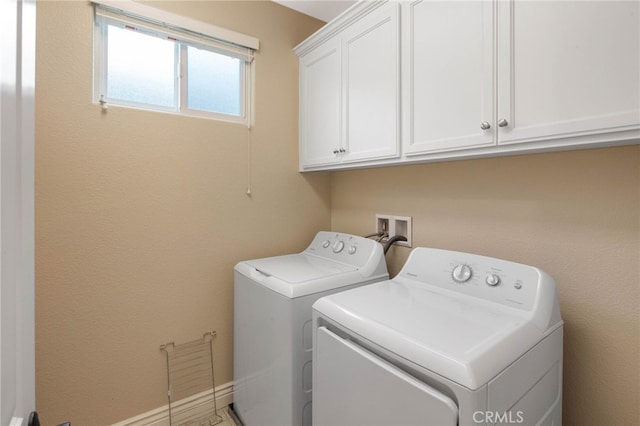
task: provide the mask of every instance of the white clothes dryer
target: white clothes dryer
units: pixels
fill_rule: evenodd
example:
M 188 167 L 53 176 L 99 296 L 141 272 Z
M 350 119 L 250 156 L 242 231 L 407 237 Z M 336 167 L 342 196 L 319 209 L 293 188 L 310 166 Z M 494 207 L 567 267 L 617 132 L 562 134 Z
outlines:
M 563 326 L 554 281 L 549 275 L 534 267 L 471 254 L 426 248 L 415 248 L 398 276 L 393 279 L 321 298 L 313 305 L 314 331 L 313 367 L 313 426 L 366 425 L 427 425 L 440 426 L 500 424 L 545 425 L 560 425 L 562 400 L 562 356 Z
M 388 275 L 382 247 L 379 243 L 362 237 L 332 232 L 319 232 L 306 250 L 301 253 L 240 262 L 234 268 L 234 383 L 233 410 L 245 426 L 290 426 L 311 424 L 312 336 L 312 305 L 318 298 L 343 290 L 388 279 Z

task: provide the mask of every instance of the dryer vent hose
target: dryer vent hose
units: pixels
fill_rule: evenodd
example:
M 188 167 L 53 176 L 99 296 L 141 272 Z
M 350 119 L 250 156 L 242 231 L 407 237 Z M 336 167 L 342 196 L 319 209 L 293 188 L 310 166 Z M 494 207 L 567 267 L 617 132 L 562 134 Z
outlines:
M 385 256 L 391 246 L 395 243 L 399 241 L 407 241 L 407 238 L 401 235 L 396 235 L 394 236 L 389 238 L 386 243 L 384 247 L 384 252 Z

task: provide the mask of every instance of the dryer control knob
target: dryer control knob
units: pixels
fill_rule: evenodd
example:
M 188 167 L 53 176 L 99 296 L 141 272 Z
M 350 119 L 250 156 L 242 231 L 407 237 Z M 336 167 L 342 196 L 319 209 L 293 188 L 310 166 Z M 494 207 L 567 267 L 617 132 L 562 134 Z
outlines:
M 339 253 L 344 249 L 344 245 L 345 245 L 343 241 L 338 241 L 333 245 L 333 249 L 332 249 L 334 253 Z
M 469 266 L 464 264 L 460 264 L 455 267 L 452 272 L 452 276 L 453 280 L 459 283 L 463 283 L 467 281 L 471 278 L 472 274 L 472 270 Z
M 355 254 L 357 250 L 357 246 L 353 245 L 349 247 L 348 252 L 350 254 Z
M 495 286 L 499 284 L 500 282 L 500 276 L 496 274 L 492 273 L 486 276 L 486 284 L 490 286 Z
M 328 248 L 330 245 L 331 244 L 329 240 L 327 240 L 323 242 L 322 247 L 324 248 Z

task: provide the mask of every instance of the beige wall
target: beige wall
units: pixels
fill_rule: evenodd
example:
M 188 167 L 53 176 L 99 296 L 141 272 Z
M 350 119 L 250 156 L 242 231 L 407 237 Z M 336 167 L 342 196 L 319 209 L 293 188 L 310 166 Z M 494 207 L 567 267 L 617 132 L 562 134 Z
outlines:
M 166 404 L 164 358 L 158 347 L 170 339 L 179 342 L 195 339 L 210 328 L 219 331 L 215 345 L 217 384 L 232 380 L 232 267 L 238 260 L 301 250 L 317 230 L 330 228 L 361 235 L 372 231 L 375 212 L 413 216 L 414 244 L 474 252 L 535 265 L 556 277 L 565 324 L 565 425 L 639 424 L 640 147 L 632 147 L 466 161 L 333 173 L 297 174 L 297 60 L 291 49 L 321 24 L 268 2 L 158 2 L 160 7 L 260 38 L 261 48 L 256 60 L 256 123 L 253 135 L 253 196 L 245 195 L 247 168 L 246 130 L 240 125 L 113 107 L 104 115 L 91 101 L 92 11 L 87 2 L 38 2 L 36 145 L 36 370 L 37 404 L 44 425 L 68 420 L 77 425 L 106 425 Z M 399 271 L 409 249 L 393 248 L 388 255 L 391 273 Z
M 413 216 L 413 245 L 472 252 L 538 266 L 553 276 L 557 283 L 565 326 L 564 353 L 564 425 L 640 425 L 640 353 L 639 349 L 640 319 L 640 146 L 442 163 L 334 173 L 332 177 L 332 230 L 360 234 L 371 233 L 377 213 Z M 391 274 L 396 274 L 410 252 L 408 248 L 394 247 L 388 253 Z
M 211 328 L 218 331 L 215 347 L 217 385 L 232 381 L 232 268 L 240 260 L 302 250 L 317 230 L 330 228 L 330 183 L 328 174 L 301 175 L 297 171 L 297 58 L 291 49 L 322 24 L 270 2 L 157 2 L 157 6 L 259 38 L 262 46 L 256 56 L 256 109 L 252 159 L 253 195 L 247 197 L 247 130 L 239 125 L 111 106 L 105 115 L 92 102 L 92 8 L 87 1 L 37 2 L 36 183 L 36 377 L 37 407 L 44 425 L 70 420 L 74 425 L 104 425 L 134 416 L 166 404 L 166 366 L 159 346 L 167 341 L 184 342 L 199 338 Z

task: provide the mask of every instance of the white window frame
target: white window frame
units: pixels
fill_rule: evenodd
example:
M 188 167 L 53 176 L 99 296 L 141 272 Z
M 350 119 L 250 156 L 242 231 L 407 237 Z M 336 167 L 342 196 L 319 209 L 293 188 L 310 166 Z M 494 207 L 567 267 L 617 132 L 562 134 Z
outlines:
M 99 0 L 93 2 L 95 6 L 94 29 L 94 80 L 93 101 L 105 107 L 110 104 L 122 106 L 208 118 L 250 125 L 251 121 L 253 81 L 253 66 L 254 52 L 259 48 L 259 41 L 252 37 L 198 21 L 187 18 L 127 0 Z M 108 24 L 123 25 L 135 28 L 140 33 L 162 38 L 168 38 L 176 42 L 174 53 L 176 68 L 174 107 L 165 107 L 158 105 L 127 101 L 119 99 L 110 99 L 107 95 L 107 28 Z M 240 115 L 226 114 L 187 108 L 187 46 L 194 47 L 240 59 L 241 71 Z

